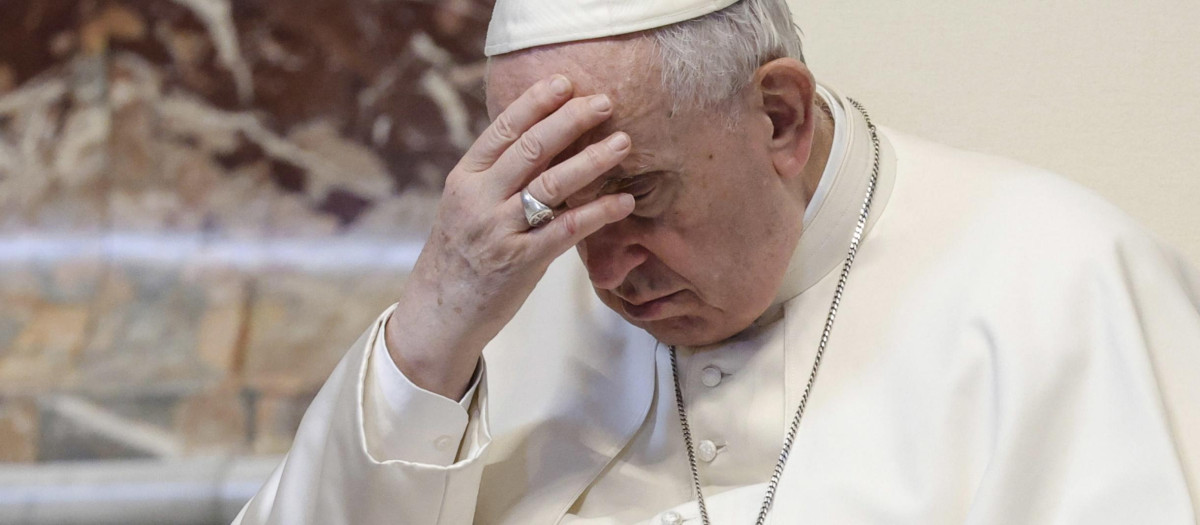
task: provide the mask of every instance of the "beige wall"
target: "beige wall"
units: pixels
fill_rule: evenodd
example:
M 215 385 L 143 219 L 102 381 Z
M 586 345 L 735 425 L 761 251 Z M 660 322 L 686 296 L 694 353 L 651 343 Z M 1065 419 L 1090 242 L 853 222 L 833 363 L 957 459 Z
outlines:
M 788 0 L 806 36 L 808 62 L 820 80 L 866 104 L 878 122 L 941 142 L 1009 157 L 1053 170 L 1100 192 L 1200 267 L 1200 29 L 1200 3 L 1188 0 L 1034 2 L 1029 0 L 896 2 L 889 0 Z

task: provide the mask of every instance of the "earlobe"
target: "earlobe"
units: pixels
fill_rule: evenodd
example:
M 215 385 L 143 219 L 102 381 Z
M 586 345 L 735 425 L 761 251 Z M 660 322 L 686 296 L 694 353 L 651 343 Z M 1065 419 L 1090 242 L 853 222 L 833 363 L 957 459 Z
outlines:
M 785 58 L 772 61 L 760 67 L 755 76 L 756 91 L 761 98 L 761 110 L 768 119 L 772 127 L 769 147 L 773 162 L 781 177 L 788 178 L 799 176 L 807 162 L 811 153 L 815 131 L 815 119 L 812 113 L 815 95 L 815 82 L 805 64 L 790 58 Z

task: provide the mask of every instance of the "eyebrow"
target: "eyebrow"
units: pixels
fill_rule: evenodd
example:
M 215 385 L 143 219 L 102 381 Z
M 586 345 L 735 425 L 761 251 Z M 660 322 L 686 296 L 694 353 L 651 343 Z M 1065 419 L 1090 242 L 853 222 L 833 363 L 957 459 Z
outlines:
M 661 170 L 653 169 L 646 169 L 646 170 L 624 175 L 616 176 L 616 175 L 607 177 L 601 182 L 600 189 L 602 191 L 607 191 L 615 186 L 642 178 L 644 176 L 659 172 Z
M 627 160 L 631 159 L 636 161 L 630 170 L 626 170 L 618 166 L 619 170 L 624 173 L 630 173 L 624 178 L 630 178 L 638 176 L 654 170 L 650 162 L 655 159 L 655 154 L 651 151 L 643 152 L 631 152 Z
M 600 190 L 605 191 L 609 189 L 615 184 L 625 182 L 648 174 L 662 171 L 653 167 L 650 162 L 656 155 L 651 151 L 644 152 L 635 152 L 631 153 L 627 160 L 631 158 L 636 161 L 630 169 L 626 169 L 621 166 L 615 167 L 601 177 Z

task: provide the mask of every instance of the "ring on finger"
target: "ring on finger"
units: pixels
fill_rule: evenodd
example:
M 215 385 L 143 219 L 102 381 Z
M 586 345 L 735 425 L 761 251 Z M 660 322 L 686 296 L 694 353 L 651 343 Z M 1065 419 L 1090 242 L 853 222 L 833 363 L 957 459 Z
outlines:
M 546 224 L 555 218 L 554 212 L 549 206 L 535 198 L 529 192 L 527 187 L 521 191 L 521 197 L 525 218 L 528 224 L 532 228 L 537 228 Z

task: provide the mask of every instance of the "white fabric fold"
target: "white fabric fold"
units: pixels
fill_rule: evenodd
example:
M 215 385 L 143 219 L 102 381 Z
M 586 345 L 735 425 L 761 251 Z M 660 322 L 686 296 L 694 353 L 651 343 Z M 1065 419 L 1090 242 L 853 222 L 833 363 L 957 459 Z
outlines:
M 364 400 L 367 417 L 364 422 L 368 448 L 375 456 L 431 465 L 449 466 L 457 460 L 469 420 L 468 412 L 482 376 L 482 361 L 466 394 L 457 402 L 414 385 L 399 369 L 389 354 L 382 332 L 371 345 L 370 367 Z M 394 311 L 394 306 L 382 315 L 384 327 Z M 421 421 L 420 425 L 402 424 L 411 421 Z M 469 446 L 464 455 L 470 455 Z

